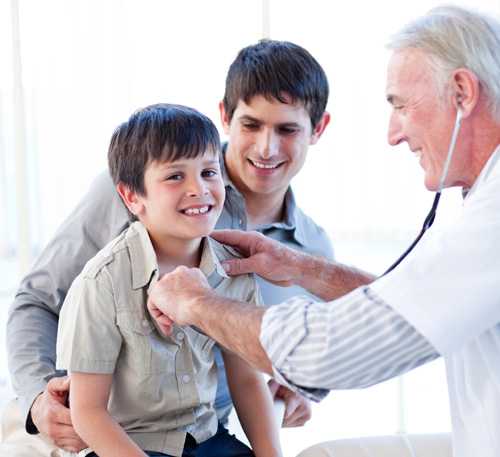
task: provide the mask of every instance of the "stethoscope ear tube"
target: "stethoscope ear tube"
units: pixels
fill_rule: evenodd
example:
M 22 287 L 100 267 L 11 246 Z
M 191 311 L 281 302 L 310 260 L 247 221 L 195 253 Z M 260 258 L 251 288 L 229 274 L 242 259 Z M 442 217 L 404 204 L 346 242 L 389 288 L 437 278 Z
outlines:
M 384 276 L 397 267 L 418 243 L 424 234 L 433 224 L 436 214 L 443 187 L 444 187 L 452 157 L 455 151 L 456 143 L 462 120 L 462 112 L 460 108 L 457 111 L 456 119 L 446 159 L 441 176 L 436 194 L 431 208 L 425 220 L 421 230 L 417 237 L 402 255 L 381 275 Z

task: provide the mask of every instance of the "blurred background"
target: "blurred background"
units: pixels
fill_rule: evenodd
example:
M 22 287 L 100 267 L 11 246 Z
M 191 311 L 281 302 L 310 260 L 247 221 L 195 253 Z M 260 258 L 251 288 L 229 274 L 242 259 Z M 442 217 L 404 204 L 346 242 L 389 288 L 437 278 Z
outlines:
M 327 230 L 334 244 L 337 259 L 379 274 L 395 260 L 417 234 L 433 197 L 423 186 L 423 173 L 406 146 L 388 147 L 385 134 L 390 110 L 385 98 L 386 63 L 390 54 L 383 48 L 389 36 L 406 22 L 440 3 L 435 1 L 385 0 L 378 2 L 366 0 L 327 2 L 320 0 L 171 0 L 0 0 L 0 338 L 0 407 L 10 395 L 4 340 L 6 314 L 20 278 L 87 189 L 93 178 L 106 167 L 107 146 L 113 129 L 139 107 L 158 102 L 178 103 L 193 106 L 210 116 L 219 127 L 217 105 L 223 94 L 226 71 L 239 49 L 264 37 L 295 42 L 307 48 L 324 67 L 332 88 L 328 107 L 333 119 L 321 141 L 310 150 L 306 165 L 293 184 L 300 206 Z M 400 378 L 363 391 L 333 393 L 313 410 L 313 418 L 304 428 L 282 431 L 285 455 L 292 455 L 308 445 L 322 441 L 352 436 L 449 431 L 450 427 L 445 374 L 440 360 Z M 460 191 L 446 190 L 436 223 L 449 223 L 461 205 Z M 454 2 L 497 14 L 500 10 L 499 0 L 472 0 Z

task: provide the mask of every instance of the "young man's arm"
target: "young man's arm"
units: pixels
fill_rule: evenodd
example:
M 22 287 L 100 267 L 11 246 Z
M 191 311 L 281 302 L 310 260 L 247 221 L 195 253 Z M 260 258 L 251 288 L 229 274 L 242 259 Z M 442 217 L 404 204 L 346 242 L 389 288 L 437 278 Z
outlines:
M 223 350 L 223 355 L 229 387 L 239 420 L 256 456 L 257 457 L 277 457 L 282 455 L 279 439 L 280 424 L 275 421 L 272 397 L 262 375 L 235 354 Z
M 67 388 L 67 383 L 54 377 L 64 373 L 56 372 L 55 364 L 56 340 L 59 311 L 71 283 L 89 259 L 128 224 L 128 215 L 113 187 L 112 181 L 107 173 L 103 173 L 94 182 L 89 192 L 61 227 L 55 236 L 41 254 L 32 270 L 23 280 L 9 312 L 7 327 L 7 345 L 10 373 L 14 389 L 21 401 L 22 412 L 26 419 L 26 430 L 30 433 L 41 433 L 47 436 L 59 446 L 70 451 L 76 451 L 86 446 L 75 433 L 71 425 L 70 412 L 61 402 L 56 392 Z
M 107 407 L 113 374 L 99 374 L 75 372 L 71 374 L 71 388 L 70 393 L 71 415 L 75 430 L 94 452 L 101 457 L 146 457 L 146 455 L 126 433 L 107 411 Z

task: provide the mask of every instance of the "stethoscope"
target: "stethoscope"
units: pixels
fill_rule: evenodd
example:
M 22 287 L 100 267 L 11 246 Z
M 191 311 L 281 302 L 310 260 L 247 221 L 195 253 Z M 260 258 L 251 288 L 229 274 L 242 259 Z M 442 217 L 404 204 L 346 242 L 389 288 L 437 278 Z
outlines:
M 462 116 L 462 110 L 459 106 L 457 112 L 454 129 L 452 135 L 446 159 L 440 179 L 437 191 L 430 210 L 425 220 L 421 230 L 417 237 L 402 255 L 384 272 L 382 276 L 386 275 L 401 263 L 419 242 L 424 234 L 433 224 L 436 214 L 437 209 L 448 172 L 452 157 L 454 153 L 458 134 L 461 126 Z

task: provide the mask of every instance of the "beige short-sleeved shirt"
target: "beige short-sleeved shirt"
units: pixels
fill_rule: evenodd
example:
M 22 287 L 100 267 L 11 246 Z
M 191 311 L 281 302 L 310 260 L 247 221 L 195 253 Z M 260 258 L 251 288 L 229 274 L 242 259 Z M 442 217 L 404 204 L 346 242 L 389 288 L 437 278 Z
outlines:
M 200 443 L 213 436 L 217 429 L 217 419 L 214 407 L 217 379 L 213 350 L 214 341 L 191 327 L 176 327 L 171 337 L 165 337 L 158 332 L 146 308 L 148 292 L 158 278 L 157 259 L 146 229 L 140 222 L 135 222 L 122 234 L 110 243 L 90 260 L 70 288 L 60 314 L 57 347 L 57 368 L 75 372 L 114 374 L 108 408 L 109 412 L 142 449 L 181 456 L 187 431 Z M 258 304 L 260 300 L 255 278 L 248 275 L 228 278 L 219 261 L 234 257 L 233 251 L 212 239 L 205 238 L 200 265 L 202 271 L 219 294 L 232 298 Z

